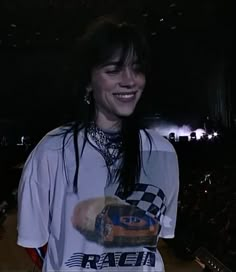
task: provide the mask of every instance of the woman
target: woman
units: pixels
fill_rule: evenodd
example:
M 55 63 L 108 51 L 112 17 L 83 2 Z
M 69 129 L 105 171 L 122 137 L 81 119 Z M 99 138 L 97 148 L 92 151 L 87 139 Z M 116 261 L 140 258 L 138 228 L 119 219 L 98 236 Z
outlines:
M 81 114 L 77 121 L 48 133 L 31 153 L 25 165 L 19 187 L 18 234 L 18 244 L 26 248 L 30 253 L 39 251 L 43 260 L 43 271 L 119 271 L 123 272 L 134 271 L 164 271 L 163 261 L 156 247 L 159 237 L 172 238 L 174 234 L 177 208 L 178 184 L 178 166 L 176 154 L 171 144 L 155 131 L 142 129 L 138 113 L 138 105 L 146 84 L 146 75 L 148 67 L 148 52 L 145 39 L 134 27 L 125 23 L 120 24 L 108 19 L 100 19 L 89 28 L 79 43 L 79 54 L 76 60 L 79 64 L 79 87 L 85 90 L 84 101 L 87 106 L 87 114 Z

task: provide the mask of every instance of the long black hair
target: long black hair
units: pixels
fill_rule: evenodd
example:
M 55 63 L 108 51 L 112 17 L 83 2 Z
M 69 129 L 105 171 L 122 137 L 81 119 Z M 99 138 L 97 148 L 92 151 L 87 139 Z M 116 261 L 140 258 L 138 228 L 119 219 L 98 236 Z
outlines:
M 134 26 L 126 23 L 121 23 L 110 18 L 99 18 L 93 24 L 88 27 L 86 32 L 78 41 L 73 51 L 73 69 L 75 72 L 75 76 L 78 80 L 78 101 L 81 102 L 86 94 L 86 88 L 89 84 L 91 79 L 91 73 L 93 69 L 105 63 L 112 58 L 117 51 L 121 52 L 119 63 L 123 65 L 132 52 L 136 58 L 142 73 L 147 77 L 149 69 L 149 49 L 145 38 Z M 109 175 L 110 182 L 118 181 L 123 190 L 124 195 L 128 196 L 134 188 L 135 184 L 139 182 L 142 164 L 141 161 L 141 139 L 140 130 L 143 125 L 140 117 L 139 102 L 134 112 L 131 116 L 122 118 L 121 127 L 122 146 L 121 150 L 122 156 L 121 163 L 116 172 L 111 174 L 109 166 L 107 166 Z M 82 157 L 84 145 L 88 139 L 88 129 L 95 116 L 95 102 L 93 96 L 90 96 L 90 105 L 77 106 L 80 110 L 75 121 L 66 126 L 66 130 L 63 143 L 63 158 L 65 161 L 65 141 L 67 133 L 72 132 L 74 145 L 76 168 L 73 184 L 75 194 L 78 189 L 78 180 L 80 153 Z M 84 143 L 81 152 L 78 145 L 78 134 L 81 130 L 84 134 Z M 147 135 L 149 140 L 151 151 L 151 139 L 145 128 L 144 131 Z

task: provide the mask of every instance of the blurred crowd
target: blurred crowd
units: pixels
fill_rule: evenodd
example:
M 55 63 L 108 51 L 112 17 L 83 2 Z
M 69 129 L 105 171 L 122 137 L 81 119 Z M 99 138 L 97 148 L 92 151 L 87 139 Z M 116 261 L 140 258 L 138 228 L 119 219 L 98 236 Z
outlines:
M 194 253 L 198 248 L 202 247 L 206 248 L 209 252 L 232 271 L 236 271 L 236 170 L 236 163 L 233 152 L 233 144 L 227 143 L 218 143 L 209 144 L 205 143 L 185 144 L 178 144 L 176 147 L 180 162 L 180 181 L 181 179 L 180 189 L 178 215 L 176 233 L 176 238 L 169 242 L 173 248 L 179 258 L 195 258 Z

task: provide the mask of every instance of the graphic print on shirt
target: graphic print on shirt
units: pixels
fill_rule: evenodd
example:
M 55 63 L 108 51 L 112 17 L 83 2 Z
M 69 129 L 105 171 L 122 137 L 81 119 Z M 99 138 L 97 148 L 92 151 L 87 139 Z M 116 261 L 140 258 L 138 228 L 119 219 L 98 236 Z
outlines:
M 70 267 L 74 266 L 76 259 L 76 266 L 85 268 L 102 269 L 103 267 L 132 266 L 148 266 L 155 267 L 155 253 L 151 251 L 126 252 L 122 252 L 122 247 L 135 247 L 140 246 L 148 248 L 155 249 L 157 242 L 157 237 L 160 231 L 161 220 L 165 213 L 166 208 L 165 203 L 165 196 L 162 190 L 154 186 L 146 184 L 137 184 L 135 189 L 131 195 L 125 200 L 122 196 L 122 191 L 118 188 L 114 197 L 104 197 L 91 199 L 83 201 L 77 204 L 74 210 L 71 220 L 73 227 L 88 240 L 102 245 L 107 248 L 107 252 L 101 255 L 92 254 L 74 253 L 66 263 Z M 110 248 L 119 248 L 119 252 L 109 252 Z
M 133 192 L 129 197 L 125 199 L 123 196 L 123 192 L 121 187 L 119 186 L 117 190 L 115 195 L 126 202 L 127 203 L 138 208 L 143 211 L 146 215 L 156 219 L 160 225 L 162 221 L 166 211 L 166 197 L 163 191 L 159 188 L 153 185 L 141 183 L 137 183 L 139 184 L 136 184 Z

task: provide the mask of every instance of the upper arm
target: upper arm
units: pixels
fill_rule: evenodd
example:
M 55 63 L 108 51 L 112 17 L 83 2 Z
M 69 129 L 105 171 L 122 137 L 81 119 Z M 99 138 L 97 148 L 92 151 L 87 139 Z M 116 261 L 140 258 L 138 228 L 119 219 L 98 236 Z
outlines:
M 50 181 L 51 176 L 50 173 L 49 161 L 46 152 L 42 150 L 36 148 L 31 154 L 27 160 L 23 170 L 18 190 L 18 223 L 17 221 L 18 236 L 17 243 L 22 246 L 27 247 L 39 247 L 47 243 L 49 234 L 49 213 L 50 201 L 49 197 Z
M 163 238 L 172 238 L 174 237 L 176 222 L 178 202 L 179 182 L 179 168 L 177 155 L 175 150 L 172 144 L 167 140 L 160 136 L 158 132 L 154 130 L 147 131 L 150 133 L 152 141 L 151 150 L 151 155 L 149 159 L 148 153 L 150 146 L 147 137 L 143 136 L 144 138 L 143 145 L 143 149 L 147 154 L 146 156 L 144 152 L 145 166 L 150 180 L 153 180 L 152 184 L 154 184 L 162 190 L 164 196 L 162 205 L 160 209 L 162 214 L 160 222 L 161 226 L 161 230 L 159 236 Z
M 161 231 L 160 233 L 160 237 L 165 238 L 173 238 L 174 236 L 176 223 L 177 215 L 178 202 L 179 184 L 179 169 L 177 156 L 175 152 L 174 151 L 173 155 L 169 161 L 168 160 L 166 175 L 167 175 L 166 194 L 167 199 L 166 200 L 166 209 L 165 214 L 163 218 Z

